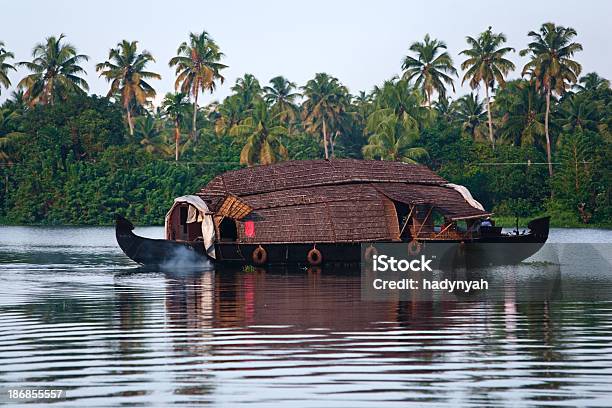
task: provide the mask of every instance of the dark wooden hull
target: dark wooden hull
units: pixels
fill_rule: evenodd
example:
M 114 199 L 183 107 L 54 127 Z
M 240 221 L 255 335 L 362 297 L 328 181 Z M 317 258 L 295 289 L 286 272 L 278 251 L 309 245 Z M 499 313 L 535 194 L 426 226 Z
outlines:
M 477 267 L 495 265 L 508 265 L 517 264 L 538 252 L 547 240 L 538 239 L 532 235 L 526 235 L 508 236 L 497 238 L 485 238 L 468 242 L 456 241 L 423 241 L 420 253 L 432 255 L 438 255 L 442 252 L 447 253 L 451 252 L 462 254 L 463 258 L 454 261 L 464 263 L 469 267 Z M 308 265 L 307 254 L 313 248 L 313 244 L 306 244 L 291 243 L 287 244 L 261 244 L 266 251 L 268 258 L 266 264 L 301 264 Z M 357 263 L 361 262 L 361 243 L 346 243 L 330 244 L 320 243 L 315 246 L 321 252 L 324 264 L 334 264 Z M 227 263 L 254 264 L 252 257 L 253 251 L 260 245 L 233 243 L 220 243 L 215 245 L 218 260 Z M 406 243 L 406 256 L 408 256 L 408 243 Z M 451 251 L 455 246 L 456 250 Z
M 162 265 L 176 262 L 177 259 L 185 260 L 185 262 L 194 262 L 209 260 L 201 247 L 202 243 L 198 243 L 180 242 L 168 240 L 144 238 L 137 235 L 132 232 L 134 228 L 133 224 L 126 219 L 119 215 L 116 215 L 116 238 L 119 245 L 123 252 L 131 259 L 138 263 L 145 265 Z
M 182 242 L 144 238 L 132 233 L 133 225 L 123 217 L 117 216 L 116 235 L 119 245 L 125 254 L 136 262 L 147 265 L 158 265 L 175 261 L 177 257 L 195 261 L 199 260 L 225 264 L 255 264 L 252 257 L 254 250 L 260 247 L 265 249 L 267 257 L 265 264 L 269 265 L 280 264 L 301 264 L 308 265 L 307 254 L 315 245 L 311 243 L 276 243 L 248 244 L 232 242 L 215 243 L 216 259 L 211 259 L 206 255 L 202 242 Z M 492 265 L 516 264 L 533 255 L 542 247 L 548 238 L 549 217 L 532 221 L 529 225 L 530 233 L 519 235 L 502 235 L 478 238 L 470 241 L 448 240 L 431 240 L 421 241 L 423 252 L 429 248 L 435 248 L 436 244 L 456 245 L 459 253 L 466 255 L 461 261 L 473 267 Z M 316 248 L 321 252 L 324 264 L 340 264 L 359 263 L 361 259 L 361 243 L 317 243 Z

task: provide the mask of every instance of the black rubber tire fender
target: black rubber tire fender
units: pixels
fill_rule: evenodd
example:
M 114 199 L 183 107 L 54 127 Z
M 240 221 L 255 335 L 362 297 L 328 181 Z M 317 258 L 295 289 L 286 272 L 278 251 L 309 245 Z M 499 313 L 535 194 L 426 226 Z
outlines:
M 323 261 L 323 257 L 321 251 L 316 248 L 314 248 L 309 251 L 307 255 L 307 259 L 308 263 L 312 266 L 319 266 Z
M 268 258 L 268 255 L 266 251 L 262 246 L 259 246 L 253 251 L 252 256 L 252 260 L 254 264 L 258 265 L 262 265 L 266 263 Z

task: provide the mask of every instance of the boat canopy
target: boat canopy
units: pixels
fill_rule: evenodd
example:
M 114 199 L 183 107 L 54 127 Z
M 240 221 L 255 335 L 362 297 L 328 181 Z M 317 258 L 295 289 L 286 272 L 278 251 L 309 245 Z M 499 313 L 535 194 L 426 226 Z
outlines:
M 486 211 L 485 210 L 481 203 L 474 199 L 471 193 L 468 188 L 464 186 L 450 183 L 444 185 L 445 187 L 449 187 L 460 193 L 465 200 L 469 204 L 473 207 L 482 211 Z
M 193 195 L 187 195 L 175 198 L 173 205 L 167 213 L 165 219 L 165 236 L 167 240 L 171 239 L 172 228 L 171 221 L 171 217 L 175 208 L 176 207 L 182 204 L 189 204 L 186 223 L 192 223 L 201 222 L 202 236 L 205 249 L 208 255 L 215 259 L 215 251 L 214 247 L 215 233 L 214 223 L 212 218 L 212 214 L 207 205 L 199 196 Z

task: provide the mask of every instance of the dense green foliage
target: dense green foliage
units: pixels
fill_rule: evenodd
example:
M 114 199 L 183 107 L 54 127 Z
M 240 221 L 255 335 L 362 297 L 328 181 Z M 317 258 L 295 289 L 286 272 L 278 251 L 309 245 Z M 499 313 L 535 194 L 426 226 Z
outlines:
M 112 103 L 105 98 L 74 96 L 62 104 L 38 106 L 13 117 L 9 126 L 20 130 L 9 135 L 14 141 L 9 150 L 15 165 L 2 167 L 4 175 L 1 182 L 0 199 L 2 206 L 2 218 L 7 222 L 23 224 L 34 223 L 65 224 L 108 224 L 112 222 L 114 212 L 120 212 L 143 224 L 159 224 L 173 199 L 177 196 L 195 191 L 211 179 L 214 174 L 238 167 L 239 146 L 231 144 L 230 139 L 222 137 L 210 142 L 214 148 L 198 155 L 198 162 L 215 162 L 210 164 L 164 160 L 144 149 L 137 139 L 129 139 L 123 120 L 121 105 Z
M 182 43 L 173 62 L 178 72 L 176 86 L 182 93 L 168 94 L 158 109 L 149 104 L 154 84 L 146 83 L 147 93 L 140 78 L 155 79 L 135 62 L 154 58 L 147 52 L 137 53 L 135 42 L 122 42 L 103 65 L 116 85 L 105 98 L 84 94 L 85 84 L 69 76 L 71 56 L 80 56 L 74 47 L 52 37 L 35 48 L 38 67 L 26 82 L 0 108 L 0 223 L 109 224 L 117 211 L 142 224 L 159 224 L 176 196 L 195 192 L 218 173 L 246 165 L 267 164 L 283 160 L 344 157 L 421 162 L 452 182 L 466 185 L 483 205 L 504 217 L 529 217 L 547 213 L 553 215 L 553 225 L 585 225 L 612 226 L 612 206 L 610 202 L 610 136 L 612 92 L 608 81 L 591 72 L 575 83 L 581 67 L 565 57 L 561 73 L 553 70 L 546 50 L 568 43 L 575 32 L 549 24 L 528 48 L 533 56 L 523 79 L 508 81 L 504 78 L 511 65 L 502 57 L 513 50 L 501 46 L 506 37 L 488 30 L 477 37 L 468 37 L 464 77 L 477 90 L 480 85 L 486 90 L 484 99 L 473 93 L 452 101 L 445 97 L 445 85 L 453 86 L 453 75 L 458 77 L 443 42 L 428 37 L 410 48 L 414 55 L 404 58 L 404 77 L 387 80 L 370 92 L 352 95 L 339 79 L 321 72 L 301 87 L 279 75 L 265 87 L 250 73 L 237 80 L 229 97 L 201 108 L 196 102 L 199 91 L 213 91 L 223 65 L 218 62 L 223 55 L 207 33 L 190 35 L 190 43 Z M 44 71 L 53 65 L 63 67 L 49 85 Z M 136 67 L 127 77 L 118 66 Z M 2 49 L 5 65 L 13 55 Z

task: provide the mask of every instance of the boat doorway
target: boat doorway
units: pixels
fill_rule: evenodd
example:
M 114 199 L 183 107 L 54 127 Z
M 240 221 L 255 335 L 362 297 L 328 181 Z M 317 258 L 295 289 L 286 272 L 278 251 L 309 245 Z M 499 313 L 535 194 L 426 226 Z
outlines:
M 411 210 L 412 208 L 407 204 L 396 201 L 393 202 L 396 212 L 398 221 L 399 233 L 399 238 L 403 241 L 410 241 L 411 239 L 410 219 L 412 214 Z
M 237 240 L 238 236 L 236 221 L 228 217 L 224 217 L 219 224 L 219 231 L 220 241 L 233 242 Z
M 199 217 L 189 217 L 190 207 L 192 207 L 191 211 L 197 211 L 197 209 L 189 204 L 185 203 L 182 203 L 175 206 L 170 216 L 170 239 L 177 241 L 196 241 L 202 239 L 202 223 L 199 219 Z

